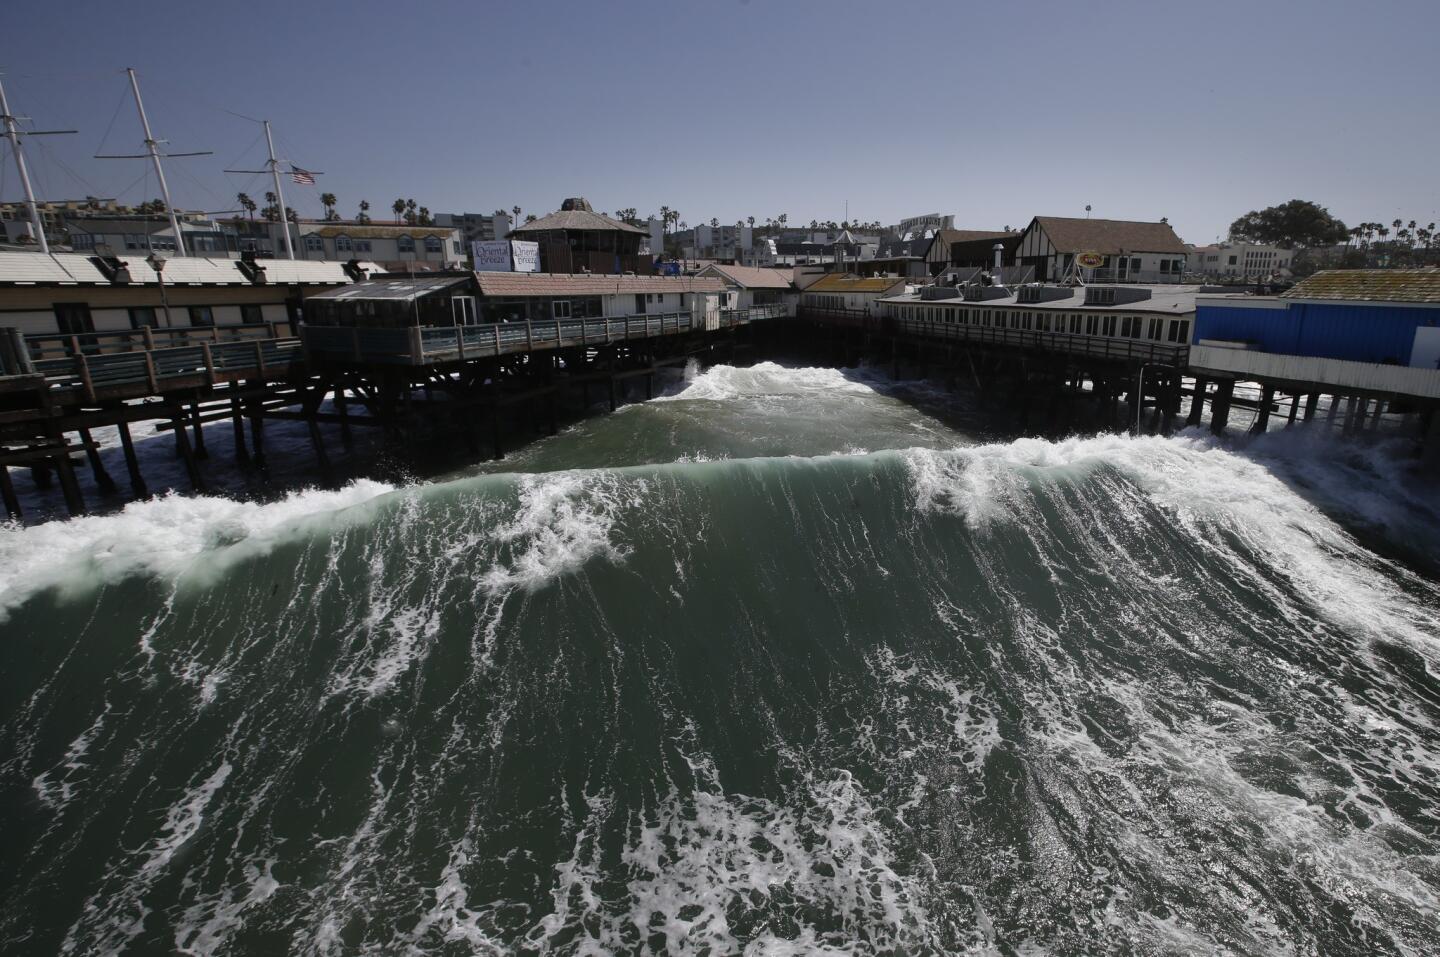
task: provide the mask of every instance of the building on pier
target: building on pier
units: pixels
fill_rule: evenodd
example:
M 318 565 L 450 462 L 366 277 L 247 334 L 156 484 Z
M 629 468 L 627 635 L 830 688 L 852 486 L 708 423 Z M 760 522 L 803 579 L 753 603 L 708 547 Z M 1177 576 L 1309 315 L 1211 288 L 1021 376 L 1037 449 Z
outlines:
M 1048 285 L 986 286 L 974 283 L 960 287 L 928 286 L 906 294 L 881 298 L 876 304 L 879 315 L 902 329 L 940 337 L 1111 358 L 1183 365 L 1195 322 L 1197 286 L 1101 286 L 1075 287 Z
M 924 255 L 928 273 L 933 277 L 951 267 L 970 268 L 984 268 L 995 264 L 994 248 L 997 243 L 1002 246 L 1002 266 L 1014 265 L 1016 252 L 1021 242 L 1022 234 L 1011 231 L 995 231 L 943 229 L 936 233 Z
M 1185 272 L 1188 249 L 1167 222 L 1126 221 L 1041 216 L 1033 219 L 1023 232 L 1015 254 L 1017 264 L 1035 267 L 1035 279 L 1042 282 L 1060 282 L 1074 275 L 1084 282 L 1124 283 L 1181 283 Z M 1086 254 L 1099 255 L 1103 263 L 1097 267 L 1079 266 L 1079 258 Z
M 461 325 L 504 322 L 550 322 L 559 320 L 687 313 L 704 317 L 736 304 L 726 301 L 727 285 L 718 277 L 683 277 L 481 272 L 450 272 L 411 276 L 383 274 L 345 288 L 320 291 L 306 300 L 307 322 L 314 325 L 375 327 Z
M 648 230 L 594 212 L 583 196 L 564 200 L 561 210 L 511 230 L 511 238 L 537 242 L 540 246 L 541 268 L 543 272 L 567 274 L 587 271 L 593 274 L 652 274 L 654 270 Z
M 0 326 L 16 327 L 21 333 L 77 335 L 131 330 L 293 323 L 302 318 L 304 297 L 322 289 L 348 285 L 368 269 L 364 264 L 278 260 L 253 261 L 189 257 L 165 259 L 136 256 L 100 257 L 74 253 L 0 252 Z
M 1327 270 L 1307 278 L 1279 296 L 1209 295 L 1200 297 L 1197 316 L 1197 344 L 1191 364 L 1208 374 L 1359 394 L 1440 398 L 1440 269 Z
M 901 295 L 906 291 L 908 281 L 905 277 L 889 276 L 863 277 L 846 273 L 828 273 L 804 286 L 800 305 L 813 310 L 874 314 L 878 302 L 886 298 Z
M 783 315 L 793 315 L 799 296 L 790 270 L 722 264 L 710 264 L 699 271 L 698 276 L 718 278 L 725 284 L 728 294 L 726 308 L 750 309 L 764 307 L 779 309 Z

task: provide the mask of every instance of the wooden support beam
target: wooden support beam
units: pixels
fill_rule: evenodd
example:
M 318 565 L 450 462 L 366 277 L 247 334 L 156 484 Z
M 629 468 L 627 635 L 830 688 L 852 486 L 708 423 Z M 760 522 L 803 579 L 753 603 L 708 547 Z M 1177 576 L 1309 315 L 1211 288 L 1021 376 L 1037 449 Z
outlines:
M 186 413 L 184 407 L 178 403 L 172 403 L 170 407 L 171 419 L 178 451 L 186 470 L 192 489 L 201 494 L 206 490 L 204 480 L 191 447 L 185 421 Z
M 1190 426 L 1199 425 L 1202 418 L 1208 380 L 1202 376 L 1197 376 L 1194 381 L 1193 398 L 1189 413 L 1185 423 Z
M 98 445 L 88 429 L 80 429 L 78 431 L 93 477 L 100 492 L 104 495 L 114 494 L 117 490 L 116 484 L 106 470 L 99 452 Z
M 334 476 L 317 419 L 316 412 L 325 394 L 324 386 L 316 388 L 312 395 L 302 406 L 306 416 L 307 428 L 324 484 L 328 486 L 334 486 Z
M 1234 380 L 1222 379 L 1217 382 L 1215 392 L 1212 399 L 1211 426 L 1212 434 L 1219 436 L 1223 433 L 1228 422 L 1228 417 L 1233 396 Z
M 1261 397 L 1256 418 L 1250 430 L 1252 434 L 1262 434 L 1268 430 L 1268 421 L 1271 411 L 1274 395 L 1274 387 L 1268 384 L 1263 384 Z
M 194 439 L 194 455 L 199 460 L 208 459 L 208 452 L 206 448 L 199 402 L 191 403 L 190 409 L 193 427 Z
M 148 489 L 142 475 L 133 442 L 128 423 L 122 420 L 116 426 L 121 442 L 133 495 L 138 499 L 149 498 Z
M 23 519 L 23 514 L 20 503 L 11 478 L 8 465 L 0 464 L 0 498 L 3 502 L 8 517 L 15 520 Z

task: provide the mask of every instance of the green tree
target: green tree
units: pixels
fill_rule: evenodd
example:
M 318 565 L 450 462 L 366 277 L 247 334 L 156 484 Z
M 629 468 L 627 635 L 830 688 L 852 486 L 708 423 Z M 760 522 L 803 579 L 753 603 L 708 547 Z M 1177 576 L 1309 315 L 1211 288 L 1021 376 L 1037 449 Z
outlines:
M 320 201 L 324 210 L 324 218 L 327 220 L 334 220 L 338 218 L 334 208 L 337 202 L 337 198 L 334 193 L 325 192 L 320 195 Z
M 254 200 L 244 192 L 237 193 L 237 202 L 242 211 L 246 213 L 248 219 L 253 220 L 254 214 L 258 207 Z
M 372 220 L 367 211 L 371 208 L 371 204 L 365 200 L 361 200 L 359 204 L 359 213 L 356 218 L 356 222 L 361 223 L 368 223 Z
M 1234 240 L 1257 243 L 1291 249 L 1337 244 L 1345 241 L 1350 232 L 1343 222 L 1329 214 L 1328 210 L 1310 201 L 1295 199 L 1283 204 L 1248 213 L 1236 219 L 1230 226 L 1230 237 Z
M 397 198 L 392 205 L 391 208 L 396 217 L 397 221 L 401 219 L 406 210 L 406 201 L 402 198 Z

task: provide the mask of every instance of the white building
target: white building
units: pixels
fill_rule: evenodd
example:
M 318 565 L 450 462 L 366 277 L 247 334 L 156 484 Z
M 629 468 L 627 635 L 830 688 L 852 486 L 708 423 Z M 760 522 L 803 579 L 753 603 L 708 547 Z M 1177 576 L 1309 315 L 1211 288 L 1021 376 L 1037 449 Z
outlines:
M 343 261 L 358 259 L 379 263 L 389 271 L 433 271 L 464 261 L 468 252 L 460 228 L 453 226 L 418 226 L 392 222 L 370 222 L 302 220 L 289 225 L 296 258 L 308 260 Z M 288 258 L 280 223 L 239 219 L 226 222 L 236 230 L 241 251 L 267 258 Z
M 1295 251 L 1272 246 L 1238 242 L 1232 242 L 1219 245 L 1196 248 L 1194 258 L 1190 265 L 1191 270 L 1208 278 L 1266 279 L 1276 276 L 1289 277 Z
M 783 315 L 793 316 L 799 295 L 790 270 L 723 264 L 709 264 L 696 275 L 701 278 L 714 277 L 724 282 L 728 293 L 726 304 L 727 308 L 750 309 L 769 306 L 778 308 Z
M 513 224 L 511 214 L 499 209 L 491 214 L 459 213 L 438 213 L 434 215 L 434 224 L 438 227 L 459 229 L 466 249 L 471 241 L 493 241 L 507 239 Z

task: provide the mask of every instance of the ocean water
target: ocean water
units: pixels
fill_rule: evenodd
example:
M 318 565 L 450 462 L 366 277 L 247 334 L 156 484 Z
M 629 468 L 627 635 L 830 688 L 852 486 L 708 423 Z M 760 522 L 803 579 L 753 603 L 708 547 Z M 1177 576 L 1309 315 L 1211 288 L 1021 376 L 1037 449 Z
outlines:
M 1386 447 L 1337 446 L 1300 430 L 1222 442 L 1195 431 L 1167 438 L 998 439 L 897 397 L 865 374 L 766 365 L 692 371 L 663 398 L 582 423 L 500 462 L 403 488 L 367 481 L 264 503 L 171 496 L 68 522 L 0 527 L 0 952 L 7 954 L 1436 954 L 1440 942 L 1440 499 Z

